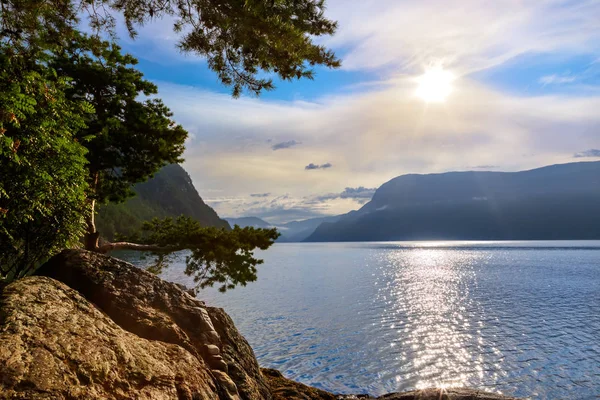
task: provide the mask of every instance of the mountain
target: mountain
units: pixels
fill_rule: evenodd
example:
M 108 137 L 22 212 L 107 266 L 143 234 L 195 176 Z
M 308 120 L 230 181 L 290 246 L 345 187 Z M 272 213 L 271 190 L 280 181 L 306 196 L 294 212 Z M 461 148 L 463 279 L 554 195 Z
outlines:
M 413 174 L 397 177 L 381 186 L 370 201 L 357 211 L 346 215 L 334 223 L 322 223 L 306 241 L 375 241 L 398 240 L 534 240 L 569 239 L 600 239 L 600 162 L 583 162 L 557 165 L 526 171 L 510 173 L 502 172 L 456 172 L 422 175 Z
M 237 225 L 243 228 L 245 227 L 264 228 L 277 228 L 281 235 L 278 241 L 281 242 L 302 242 L 312 234 L 319 225 L 325 222 L 335 222 L 342 216 L 327 216 L 298 221 L 294 221 L 278 225 L 274 225 L 257 217 L 224 218 L 233 226 Z
M 232 226 L 237 225 L 243 228 L 247 227 L 260 228 L 271 228 L 274 226 L 269 223 L 259 218 L 255 217 L 242 217 L 238 218 L 223 218 Z
M 337 222 L 342 216 L 328 216 L 326 217 L 320 217 L 299 221 L 293 221 L 277 226 L 278 230 L 283 234 L 279 241 L 292 242 L 299 242 L 303 241 L 307 238 L 323 223 L 330 223 Z
M 101 206 L 97 217 L 97 228 L 101 235 L 109 240 L 114 238 L 115 233 L 127 235 L 139 229 L 144 221 L 154 218 L 174 217 L 184 215 L 194 218 L 206 226 L 212 226 L 229 228 L 227 221 L 220 219 L 216 212 L 203 201 L 196 190 L 188 174 L 180 165 L 172 164 L 164 167 L 148 181 L 135 185 L 134 189 L 136 196 L 129 199 L 125 203 L 115 204 L 109 204 Z

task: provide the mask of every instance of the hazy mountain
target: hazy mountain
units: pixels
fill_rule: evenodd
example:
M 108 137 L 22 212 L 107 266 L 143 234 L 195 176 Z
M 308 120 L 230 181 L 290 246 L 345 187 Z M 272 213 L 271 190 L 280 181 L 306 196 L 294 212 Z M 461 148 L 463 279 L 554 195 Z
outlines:
M 342 216 L 327 216 L 298 221 L 294 221 L 282 224 L 274 225 L 257 217 L 224 218 L 233 226 L 237 225 L 241 227 L 268 228 L 277 228 L 281 235 L 278 241 L 281 242 L 301 242 L 311 235 L 320 224 L 326 222 L 336 222 Z
M 205 204 L 194 187 L 190 177 L 180 165 L 174 164 L 163 167 L 152 179 L 134 186 L 134 190 L 137 195 L 121 204 L 108 204 L 100 207 L 97 219 L 97 228 L 103 237 L 112 240 L 115 233 L 129 234 L 140 228 L 143 222 L 156 217 L 173 217 L 181 215 L 189 216 L 197 220 L 206 226 L 229 227 L 228 223 L 220 218 L 212 208 Z
M 261 228 L 271 228 L 274 226 L 269 223 L 257 217 L 250 217 L 230 218 L 226 217 L 225 220 L 232 226 L 237 225 L 242 228 L 246 227 Z
M 600 162 L 555 165 L 528 171 L 510 173 L 500 172 L 453 172 L 438 174 L 418 175 L 414 174 L 397 177 L 381 186 L 374 195 L 371 201 L 356 212 L 348 214 L 335 223 L 322 223 L 307 240 L 312 241 L 352 241 L 454 239 L 458 240 L 479 239 L 600 239 Z
M 294 221 L 279 225 L 278 228 L 282 235 L 279 241 L 295 242 L 299 242 L 303 241 L 311 235 L 315 231 L 317 227 L 323 223 L 336 222 L 342 217 L 340 216 L 329 216 L 325 217 L 320 217 L 299 221 Z

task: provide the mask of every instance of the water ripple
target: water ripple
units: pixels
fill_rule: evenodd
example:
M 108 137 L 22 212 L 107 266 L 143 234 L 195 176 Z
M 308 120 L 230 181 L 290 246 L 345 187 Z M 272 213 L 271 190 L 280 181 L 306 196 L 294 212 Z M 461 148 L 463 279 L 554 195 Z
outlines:
M 223 295 L 213 290 L 203 291 L 199 296 L 208 303 L 225 308 L 252 345 L 262 365 L 279 369 L 291 378 L 334 392 L 379 394 L 432 386 L 469 386 L 514 395 L 544 399 L 577 398 L 600 398 L 600 242 L 594 242 L 433 242 L 420 243 L 278 244 L 264 254 L 265 264 L 260 268 L 258 282 Z M 166 271 L 166 279 L 190 284 L 180 265 Z

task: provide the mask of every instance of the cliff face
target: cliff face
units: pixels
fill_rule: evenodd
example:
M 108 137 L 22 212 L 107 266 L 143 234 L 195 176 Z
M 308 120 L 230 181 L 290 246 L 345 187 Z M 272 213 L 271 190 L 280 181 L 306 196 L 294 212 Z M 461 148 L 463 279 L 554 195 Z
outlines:
M 133 187 L 136 196 L 129 199 L 123 203 L 117 204 L 111 203 L 100 206 L 96 221 L 98 230 L 105 239 L 113 240 L 115 233 L 129 235 L 139 230 L 144 222 L 154 218 L 175 217 L 182 215 L 188 216 L 198 221 L 204 226 L 213 226 L 229 229 L 229 224 L 224 220 L 220 219 L 216 212 L 205 203 L 194 186 L 190 177 L 183 167 L 177 164 L 172 164 L 164 167 L 150 179 Z
M 237 330 L 229 316 L 221 309 L 208 307 L 178 287 L 117 259 L 84 251 L 68 250 L 58 255 L 38 271 L 38 275 L 20 280 L 3 288 L 0 300 L 0 399 L 169 399 L 192 400 L 209 399 L 232 400 L 271 400 L 314 399 L 331 400 L 344 398 L 288 380 L 275 370 L 261 370 L 249 344 Z M 430 399 L 426 391 L 384 397 L 390 399 Z M 500 399 L 494 396 L 467 390 L 455 398 Z M 449 398 L 432 391 L 432 398 Z

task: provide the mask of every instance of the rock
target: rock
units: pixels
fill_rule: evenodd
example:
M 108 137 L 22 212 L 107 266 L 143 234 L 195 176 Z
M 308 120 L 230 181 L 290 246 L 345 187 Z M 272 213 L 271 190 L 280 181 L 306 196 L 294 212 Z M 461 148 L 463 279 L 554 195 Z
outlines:
M 294 381 L 284 378 L 280 372 L 276 370 L 263 368 L 262 372 L 267 381 L 274 400 L 338 400 L 337 396 L 332 394 Z
M 174 284 L 165 281 L 128 263 L 108 256 L 81 250 L 65 250 L 39 269 L 36 274 L 47 276 L 65 283 L 97 306 L 124 329 L 146 339 L 179 345 L 210 366 L 212 370 L 226 372 L 237 389 L 242 400 L 270 399 L 271 396 L 252 349 L 223 310 L 207 307 Z M 233 388 L 222 388 L 224 392 L 232 392 Z M 217 386 L 221 381 L 215 379 Z
M 198 293 L 197 289 L 193 288 L 189 288 L 182 284 L 178 283 L 173 283 L 182 290 L 187 293 L 191 296 L 195 298 L 196 297 Z
M 222 345 L 221 350 L 221 354 L 228 366 L 228 374 L 236 384 L 239 392 L 243 399 L 270 399 L 271 395 L 267 383 L 264 378 L 254 354 L 249 344 L 243 336 L 239 333 L 230 317 L 222 309 L 218 308 L 206 307 L 216 330 L 220 336 Z
M 221 398 L 224 400 L 240 400 L 240 396 L 238 392 L 237 387 L 228 375 L 224 372 L 218 370 L 213 372 L 214 377 L 215 376 L 217 380 L 220 384 L 222 389 L 222 394 Z
M 206 345 L 205 348 L 206 353 L 210 355 L 218 355 L 220 354 L 220 350 L 217 346 L 213 345 Z
M 395 394 L 390 394 L 376 398 L 378 400 L 512 400 L 517 400 L 515 399 L 498 394 L 465 388 L 455 388 L 453 389 L 428 389 L 408 392 Z
M 123 399 L 127 398 L 146 399 L 219 399 L 218 391 L 208 366 L 204 362 L 177 345 L 144 339 L 124 330 L 75 291 L 62 283 L 47 277 L 27 277 L 5 287 L 0 302 L 0 399 Z
M 367 395 L 335 395 L 291 380 L 286 378 L 277 370 L 263 368 L 262 372 L 268 383 L 274 400 L 357 400 L 361 399 L 366 400 L 511 400 L 511 398 L 496 394 L 470 389 L 430 389 L 414 391 L 402 393 L 390 394 L 375 398 L 370 397 Z

